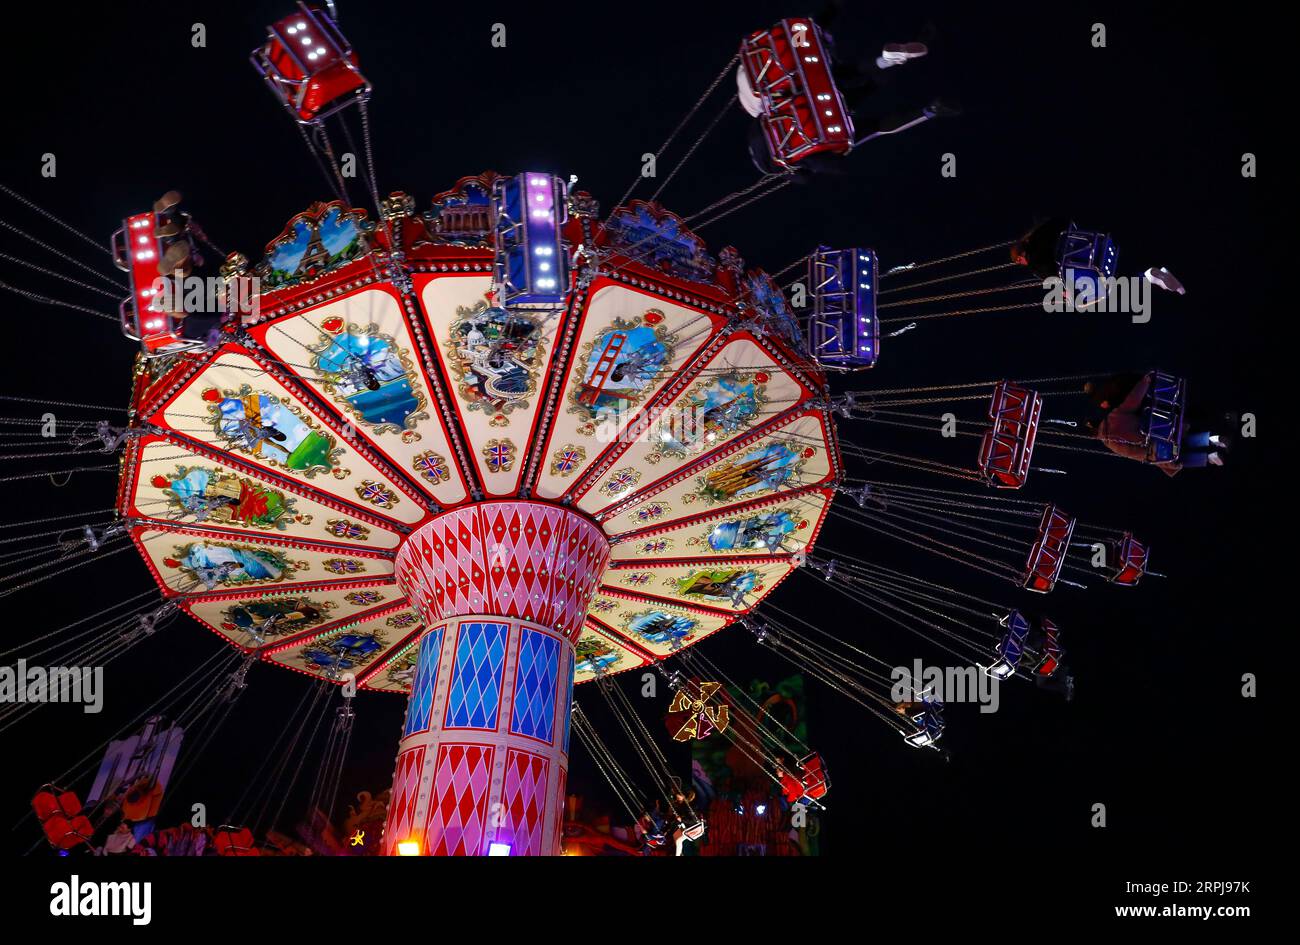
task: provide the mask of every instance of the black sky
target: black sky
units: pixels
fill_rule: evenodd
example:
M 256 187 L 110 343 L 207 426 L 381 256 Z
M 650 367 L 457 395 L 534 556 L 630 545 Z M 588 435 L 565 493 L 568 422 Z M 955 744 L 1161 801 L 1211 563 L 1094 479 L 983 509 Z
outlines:
M 909 749 L 895 735 L 812 683 L 810 735 L 830 767 L 834 793 L 823 836 L 825 853 L 998 841 L 1108 855 L 1118 844 L 1231 846 L 1268 824 L 1268 760 L 1281 726 L 1240 692 L 1242 674 L 1273 669 L 1285 561 L 1251 564 L 1279 528 L 1281 493 L 1268 486 L 1269 436 L 1282 436 L 1269 363 L 1291 310 L 1272 304 L 1280 280 L 1262 224 L 1279 212 L 1265 180 L 1279 172 L 1265 133 L 1277 61 L 1266 52 L 1273 24 L 1237 9 L 1233 23 L 1140 4 L 860 4 L 838 34 L 864 50 L 926 33 L 932 54 L 899 73 L 892 94 L 922 102 L 936 93 L 961 100 L 963 116 L 869 145 L 851 157 L 853 175 L 794 188 L 725 219 L 704 234 L 714 249 L 732 242 L 750 263 L 776 271 L 817 243 L 875 246 L 885 267 L 1008 239 L 1050 213 L 1115 233 L 1125 273 L 1165 264 L 1189 286 L 1186 298 L 1161 295 L 1146 326 L 1118 318 L 1013 314 L 938 324 L 888 343 L 880 366 L 853 386 L 901 386 L 1160 366 L 1185 375 L 1203 406 L 1258 413 L 1263 445 L 1243 444 L 1229 468 L 1168 478 L 1149 468 L 1081 456 L 1068 476 L 1031 479 L 1027 498 L 1055 498 L 1086 521 L 1132 527 L 1154 544 L 1153 567 L 1170 576 L 1134 590 L 1060 588 L 1043 607 L 1062 624 L 1079 691 L 1073 704 L 1028 688 L 1007 687 L 997 715 L 954 707 L 946 738 L 953 761 Z M 422 205 L 467 173 L 537 169 L 573 174 L 608 208 L 749 32 L 802 9 L 777 3 L 515 4 L 367 3 L 343 2 L 340 21 L 376 90 L 371 106 L 381 188 L 408 190 Z M 6 50 L 9 83 L 0 179 L 90 233 L 104 237 L 166 188 L 179 188 L 215 243 L 256 257 L 287 219 L 327 193 L 293 129 L 246 60 L 284 3 L 175 3 L 29 8 L 30 24 Z M 110 669 L 108 710 L 98 718 L 56 705 L 0 736 L 0 815 L 16 822 L 32 792 L 221 647 L 214 635 L 184 620 Z M 0 392 L 112 405 L 126 403 L 133 349 L 110 324 L 4 297 L 12 353 Z M 241 793 L 309 682 L 299 675 L 259 666 L 236 713 L 170 803 L 178 821 L 196 799 L 222 810 Z M 8 598 L 7 640 L 31 637 L 147 587 L 148 575 L 132 552 Z M 664 194 L 665 204 L 687 214 L 753 181 L 739 110 L 726 118 Z M 776 600 L 897 662 L 936 654 L 886 631 L 796 574 Z M 387 786 L 403 707 L 400 698 L 364 694 L 345 792 Z M 114 476 L 89 472 L 65 487 L 4 483 L 6 521 L 109 507 Z M 1008 601 L 1024 599 L 976 574 L 962 574 L 831 521 L 822 541 Z M 781 671 L 746 638 L 733 632 L 704 645 L 739 678 Z M 843 428 L 845 439 L 866 442 L 891 435 L 863 425 Z M 1262 180 L 1242 179 L 1242 153 L 1259 153 Z M 1088 808 L 1106 802 L 1112 827 L 1092 831 Z M 586 759 L 575 757 L 573 783 L 598 788 Z M 507 24 L 507 48 L 489 46 L 492 23 Z M 1090 25 L 1107 25 L 1107 48 L 1090 46 Z M 31 825 L 11 835 L 20 852 L 37 839 Z M 957 155 L 956 179 L 939 176 L 944 152 Z M 194 22 L 207 25 L 207 48 L 189 45 Z M 40 177 L 44 153 L 58 156 L 57 178 Z M 0 218 L 23 216 L 4 201 Z

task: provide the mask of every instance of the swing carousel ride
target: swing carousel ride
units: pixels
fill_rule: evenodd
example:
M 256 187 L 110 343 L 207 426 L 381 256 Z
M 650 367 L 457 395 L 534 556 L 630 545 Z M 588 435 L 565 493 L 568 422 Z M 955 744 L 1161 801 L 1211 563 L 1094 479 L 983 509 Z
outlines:
M 920 684 L 898 700 L 887 660 L 870 653 L 869 631 L 848 635 L 782 606 L 777 589 L 795 574 L 984 673 L 1070 691 L 1058 626 L 1015 602 L 1060 586 L 1136 585 L 1147 572 L 1149 547 L 1126 530 L 1082 522 L 1052 502 L 1018 497 L 1045 449 L 1113 454 L 1057 406 L 1082 393 L 1082 377 L 1021 378 L 879 390 L 860 382 L 897 336 L 928 319 L 1041 306 L 1041 278 L 1003 279 L 1022 265 L 1045 265 L 1101 296 L 1118 260 L 1110 237 L 1072 224 L 925 262 L 883 268 L 874 248 L 817 246 L 775 274 L 748 265 L 735 247 L 710 248 L 697 231 L 790 183 L 810 155 L 847 157 L 855 144 L 852 120 L 832 77 L 828 40 L 813 20 L 793 17 L 748 36 L 682 126 L 737 68 L 763 106 L 758 120 L 777 172 L 686 217 L 629 193 L 607 213 L 571 179 L 542 171 L 466 176 L 423 206 L 405 191 L 381 197 L 370 152 L 369 85 L 331 10 L 300 3 L 252 54 L 253 64 L 299 128 L 334 195 L 293 217 L 258 260 L 216 249 L 174 192 L 127 215 L 110 248 L 130 292 L 113 317 L 139 346 L 127 421 L 58 420 L 58 440 L 74 455 L 120 454 L 120 481 L 111 518 L 44 529 L 57 543 L 6 552 L 5 594 L 132 546 L 162 592 L 125 598 L 106 623 L 51 639 L 71 666 L 135 645 L 181 613 L 229 643 L 237 656 L 222 698 L 236 699 L 250 664 L 262 661 L 342 687 L 337 743 L 345 746 L 356 689 L 406 698 L 382 851 L 433 855 L 550 854 L 560 852 L 571 731 L 635 820 L 654 805 L 664 816 L 645 842 L 696 841 L 707 829 L 616 677 L 631 670 L 655 673 L 672 688 L 673 738 L 729 737 L 779 788 L 789 805 L 822 806 L 830 788 L 822 757 L 757 711 L 699 645 L 731 626 L 843 695 L 919 749 L 938 749 L 944 726 L 942 698 Z M 816 547 L 827 516 L 973 569 L 987 589 L 979 594 L 894 567 L 889 556 Z M 1135 448 L 1154 465 L 1178 461 L 1183 380 L 1151 371 Z M 574 698 L 575 686 L 591 685 L 635 744 L 652 791 L 639 788 Z M 38 806 L 51 841 L 65 848 L 85 842 L 91 823 L 56 789 Z M 950 456 L 913 455 L 895 442 L 937 428 L 943 413 L 957 418 Z M 370 210 L 353 203 L 339 169 L 339 134 L 360 154 Z M 189 303 L 202 274 L 222 288 L 220 312 Z M 252 839 L 227 826 L 219 849 L 247 853 Z M 99 312 L 4 283 L 30 300 Z M 904 428 L 891 440 L 861 435 L 867 424 Z M 1013 301 L 963 309 L 969 299 L 995 294 Z

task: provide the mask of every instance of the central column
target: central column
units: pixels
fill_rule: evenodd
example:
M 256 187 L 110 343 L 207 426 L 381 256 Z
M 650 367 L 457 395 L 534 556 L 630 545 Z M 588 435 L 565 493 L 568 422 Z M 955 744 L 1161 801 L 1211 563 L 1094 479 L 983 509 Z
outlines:
M 398 756 L 383 848 L 387 854 L 452 855 L 558 855 L 567 775 L 575 642 L 609 556 L 609 546 L 598 525 L 566 508 L 533 500 L 484 501 L 442 514 L 409 535 L 396 556 L 396 580 L 423 618 L 424 628 Z

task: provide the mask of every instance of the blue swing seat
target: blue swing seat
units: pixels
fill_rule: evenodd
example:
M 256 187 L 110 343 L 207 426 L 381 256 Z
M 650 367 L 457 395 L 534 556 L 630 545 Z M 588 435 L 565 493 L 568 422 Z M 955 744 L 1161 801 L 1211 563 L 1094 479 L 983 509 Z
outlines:
M 494 273 L 505 308 L 555 309 L 564 305 L 569 288 L 565 252 L 561 229 L 567 218 L 567 185 L 561 178 L 538 172 L 526 172 L 516 176 L 495 181 L 491 200 L 495 254 Z
M 941 702 L 924 696 L 920 703 L 912 703 L 905 714 L 916 730 L 904 735 L 905 741 L 914 748 L 934 747 L 943 734 L 945 724 L 942 715 L 943 706 Z
M 808 284 L 812 308 L 808 329 L 808 345 L 810 353 L 819 364 L 857 370 L 873 367 L 878 357 L 880 328 L 876 310 L 876 291 L 879 260 L 870 248 L 851 248 L 836 250 L 821 245 L 809 259 Z
M 1186 393 L 1186 380 L 1156 370 L 1149 375 L 1149 386 L 1141 411 L 1141 429 L 1147 451 L 1147 461 L 1153 463 L 1177 462 L 1181 452 Z
M 1076 307 L 1090 307 L 1106 296 L 1108 280 L 1115 276 L 1117 270 L 1118 248 L 1109 234 L 1081 230 L 1071 223 L 1058 239 L 1056 258 L 1060 277 L 1066 292 Z M 1080 300 L 1079 295 L 1087 296 Z
M 1018 610 L 1011 610 L 1003 622 L 1007 629 L 1003 636 L 995 646 L 995 654 L 997 658 L 994 663 L 985 669 L 986 674 L 998 679 L 1005 679 L 1015 674 L 1025 649 L 1025 640 L 1030 630 L 1029 621 Z

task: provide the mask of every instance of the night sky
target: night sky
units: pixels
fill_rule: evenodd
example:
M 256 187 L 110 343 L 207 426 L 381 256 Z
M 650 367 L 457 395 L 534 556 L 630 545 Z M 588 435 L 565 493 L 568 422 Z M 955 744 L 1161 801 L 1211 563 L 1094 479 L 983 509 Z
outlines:
M 897 735 L 817 683 L 810 681 L 810 741 L 826 759 L 833 783 L 821 850 L 845 856 L 869 847 L 902 864 L 945 845 L 1018 845 L 1047 855 L 1114 856 L 1122 849 L 1232 849 L 1267 826 L 1272 781 L 1261 767 L 1286 731 L 1240 691 L 1243 672 L 1268 680 L 1283 623 L 1269 589 L 1283 568 L 1253 564 L 1285 497 L 1266 485 L 1270 436 L 1281 434 L 1265 356 L 1280 343 L 1270 328 L 1293 315 L 1269 304 L 1278 278 L 1261 225 L 1276 199 L 1262 189 L 1279 162 L 1266 153 L 1264 105 L 1276 66 L 1258 45 L 1230 48 L 1228 40 L 1262 39 L 1273 26 L 1161 13 L 1142 5 L 861 4 L 836 31 L 840 43 L 867 53 L 885 42 L 925 38 L 932 52 L 894 75 L 893 104 L 920 104 L 937 95 L 960 101 L 964 114 L 867 145 L 849 158 L 850 173 L 783 190 L 703 231 L 713 250 L 733 243 L 749 263 L 777 271 L 818 243 L 876 247 L 884 268 L 1013 238 L 1043 217 L 1060 214 L 1116 235 L 1124 275 L 1164 264 L 1188 285 L 1187 296 L 1158 295 L 1150 324 L 1134 325 L 1125 317 L 1012 313 L 934 323 L 886 344 L 880 367 L 847 382 L 854 390 L 1160 367 L 1186 376 L 1199 407 L 1258 414 L 1262 441 L 1240 443 L 1227 468 L 1166 477 L 1152 468 L 1100 458 L 1050 456 L 1071 475 L 1034 477 L 1018 497 L 1055 500 L 1087 522 L 1132 528 L 1154 545 L 1152 568 L 1169 576 L 1134 589 L 1061 587 L 1045 602 L 830 518 L 821 542 L 997 600 L 1037 605 L 1061 623 L 1078 690 L 1072 704 L 1026 685 L 1004 687 L 999 713 L 951 706 L 945 739 L 952 760 L 908 748 Z M 461 176 L 488 170 L 573 172 L 607 210 L 735 50 L 742 34 L 806 10 L 777 3 L 513 4 L 368 3 L 344 2 L 339 20 L 376 89 L 371 106 L 381 192 L 404 188 L 422 207 Z M 11 92 L 0 156 L 0 180 L 99 238 L 167 189 L 177 188 L 215 243 L 256 258 L 288 219 L 328 193 L 293 127 L 246 59 L 287 3 L 132 3 L 33 14 L 32 27 L 7 53 Z M 0 815 L 17 822 L 33 793 L 222 646 L 195 621 L 181 620 L 108 670 L 108 707 L 100 717 L 53 705 L 0 735 Z M 127 402 L 133 348 L 110 323 L 4 296 L 11 352 L 0 393 L 111 405 Z M 170 799 L 163 823 L 181 822 L 196 799 L 223 812 L 243 791 L 310 682 L 297 674 L 259 665 L 235 713 Z M 129 551 L 7 598 L 6 639 L 14 645 L 148 587 L 150 577 Z M 756 179 L 745 148 L 746 115 L 734 108 L 662 195 L 664 204 L 685 215 Z M 942 655 L 883 626 L 801 573 L 772 599 L 894 663 Z M 399 697 L 363 693 L 343 795 L 387 787 L 404 705 Z M 86 472 L 61 489 L 42 483 L 4 484 L 6 522 L 111 506 L 115 475 Z M 782 676 L 789 670 L 739 631 L 705 642 L 703 651 L 737 678 Z M 843 423 L 844 440 L 901 449 L 907 442 L 886 427 Z M 594 769 L 576 748 L 570 785 L 606 802 Z M 49 238 L 58 232 L 0 197 L 0 215 Z M 58 287 L 0 265 L 7 279 L 60 296 Z M 39 839 L 32 822 L 6 836 L 20 853 Z M 1242 153 L 1259 153 L 1261 180 L 1241 177 Z M 1107 804 L 1109 828 L 1088 826 L 1093 803 Z M 491 23 L 507 24 L 507 48 L 489 46 Z M 191 23 L 207 24 L 207 48 L 190 47 Z M 41 154 L 57 155 L 57 178 L 40 177 Z M 1107 25 L 1107 48 L 1090 46 L 1092 23 Z M 957 177 L 940 177 L 940 156 L 956 154 Z M 22 243 L 0 232 L 0 251 L 13 253 Z M 310 755 L 299 788 L 313 779 L 318 757 Z M 944 487 L 951 483 L 913 473 L 908 481 Z

